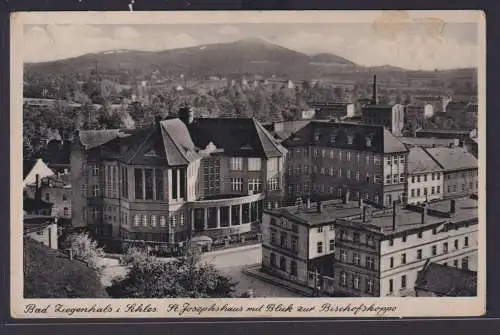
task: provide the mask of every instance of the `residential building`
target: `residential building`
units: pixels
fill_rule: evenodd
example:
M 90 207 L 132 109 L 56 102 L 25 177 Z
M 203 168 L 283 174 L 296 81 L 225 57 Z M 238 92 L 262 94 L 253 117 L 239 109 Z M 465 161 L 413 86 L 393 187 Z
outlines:
M 308 105 L 316 111 L 315 118 L 319 120 L 341 120 L 347 117 L 353 117 L 355 114 L 354 104 L 345 102 L 316 102 L 309 102 Z
M 311 121 L 305 126 L 293 133 L 281 143 L 288 149 L 286 169 L 287 173 L 286 179 L 288 204 L 293 204 L 297 196 L 310 196 L 314 201 L 337 198 L 341 196 L 344 189 L 350 189 L 352 199 L 362 198 L 366 201 L 383 206 L 390 206 L 393 200 L 402 200 L 406 192 L 407 170 L 407 159 L 408 149 L 392 134 L 382 126 L 318 121 Z
M 477 158 L 462 148 L 451 148 L 437 147 L 435 148 L 426 148 L 424 149 L 432 158 L 435 162 L 441 166 L 443 173 L 444 180 L 443 189 L 443 198 L 475 194 L 478 192 L 478 163 Z
M 390 132 L 396 136 L 402 136 L 402 132 L 404 127 L 404 121 L 405 107 L 400 104 L 381 104 L 378 102 L 376 76 L 374 76 L 373 91 L 373 97 L 371 103 L 363 106 L 362 111 L 363 123 L 370 125 L 382 125 L 387 128 Z
M 407 204 L 418 204 L 443 198 L 443 189 L 444 181 L 442 167 L 422 148 L 418 147 L 414 147 L 409 150 L 408 159 L 408 191 Z
M 405 106 L 405 122 L 411 121 L 415 125 L 423 125 L 424 121 L 434 115 L 433 107 L 431 104 L 413 103 L 414 104 L 409 104 Z
M 51 213 L 62 219 L 69 220 L 71 219 L 71 186 L 69 182 L 70 174 L 59 174 L 45 177 L 41 179 L 38 185 L 39 196 L 44 203 L 50 204 Z M 27 198 L 36 199 L 37 188 L 35 184 L 25 186 L 25 195 Z
M 48 167 L 41 158 L 39 158 L 35 160 L 23 160 L 23 188 L 28 185 L 32 185 L 36 183 L 37 174 L 40 179 L 45 177 L 52 176 L 56 173 Z
M 342 200 L 332 200 L 323 202 L 313 203 L 308 200 L 302 204 L 302 198 L 298 198 L 297 205 L 264 211 L 263 222 L 262 265 L 262 270 L 273 275 L 313 289 L 320 287 L 321 293 L 333 293 L 335 241 L 335 220 L 340 217 L 359 215 L 361 208 L 359 202 L 349 201 L 349 195 L 347 191 Z
M 452 266 L 429 262 L 418 274 L 415 286 L 416 296 L 419 297 L 471 297 L 477 295 L 477 272 L 464 269 L 460 269 Z
M 364 217 L 336 219 L 335 276 L 335 293 L 351 296 L 414 296 L 418 272 L 423 268 L 427 261 L 477 271 L 478 207 L 477 197 L 464 197 L 450 200 L 443 200 L 423 206 L 401 205 L 394 204 L 392 210 L 369 211 Z
M 130 130 L 81 131 L 71 154 L 72 200 L 73 224 L 81 223 L 96 232 L 101 239 L 133 243 L 139 241 L 165 246 L 177 246 L 192 236 L 202 234 L 216 240 L 231 237 L 253 236 L 260 231 L 261 215 L 265 200 L 272 207 L 279 206 L 284 195 L 283 182 L 284 160 L 287 151 L 254 119 L 194 119 L 192 111 L 184 106 L 176 118 L 159 121 L 152 127 Z

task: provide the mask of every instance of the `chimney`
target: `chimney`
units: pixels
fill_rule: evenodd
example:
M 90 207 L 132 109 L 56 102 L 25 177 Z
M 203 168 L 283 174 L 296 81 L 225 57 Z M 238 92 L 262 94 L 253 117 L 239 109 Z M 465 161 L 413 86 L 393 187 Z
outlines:
M 343 200 L 343 204 L 348 204 L 349 202 L 350 195 L 350 191 L 348 190 L 346 190 L 345 194 L 344 192 Z
M 393 200 L 392 217 L 392 223 L 393 231 L 397 230 L 396 229 L 396 218 L 397 214 L 396 203 L 398 202 L 394 201 Z
M 376 75 L 374 75 L 373 80 L 373 85 L 372 100 L 372 104 L 378 104 L 378 100 L 377 89 Z
M 321 202 L 322 201 L 318 201 L 317 204 L 317 213 L 322 213 L 323 206 Z
M 421 218 L 421 223 L 422 225 L 425 224 L 426 220 L 427 212 L 427 204 L 425 204 L 422 209 Z
M 456 212 L 456 203 L 455 199 L 451 199 L 450 202 L 450 213 L 453 214 Z

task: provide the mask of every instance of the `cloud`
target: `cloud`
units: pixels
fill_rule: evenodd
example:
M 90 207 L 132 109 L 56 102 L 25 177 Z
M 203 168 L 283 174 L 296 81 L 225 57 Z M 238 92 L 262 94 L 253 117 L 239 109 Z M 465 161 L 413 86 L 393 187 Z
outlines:
M 236 35 L 240 34 L 240 30 L 236 27 L 228 25 L 224 26 L 217 31 L 218 34 L 223 35 Z

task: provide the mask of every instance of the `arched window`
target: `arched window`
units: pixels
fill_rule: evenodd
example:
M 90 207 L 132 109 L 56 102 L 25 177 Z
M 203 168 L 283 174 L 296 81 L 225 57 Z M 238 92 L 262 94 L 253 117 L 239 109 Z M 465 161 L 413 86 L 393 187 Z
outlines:
M 180 226 L 183 226 L 184 224 L 184 213 L 181 213 L 179 216 L 179 220 Z
M 142 218 L 142 225 L 145 227 L 147 227 L 148 224 L 147 215 L 143 215 Z
M 166 225 L 166 220 L 165 216 L 160 216 L 160 225 L 161 227 L 165 227 Z
M 156 215 L 152 215 L 151 218 L 151 225 L 152 227 L 156 227 L 157 222 L 157 218 Z
M 140 220 L 139 215 L 136 214 L 134 217 L 134 226 L 139 226 Z

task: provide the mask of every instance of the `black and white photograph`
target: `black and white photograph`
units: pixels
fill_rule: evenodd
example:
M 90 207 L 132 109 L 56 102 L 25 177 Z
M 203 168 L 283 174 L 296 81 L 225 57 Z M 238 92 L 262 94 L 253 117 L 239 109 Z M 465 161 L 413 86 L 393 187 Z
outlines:
M 485 69 L 484 15 L 477 11 L 398 11 L 306 12 L 245 12 L 111 13 L 17 13 L 12 16 L 11 192 L 12 292 L 14 318 L 77 317 L 358 316 L 404 316 L 481 315 L 485 308 L 485 177 L 484 173 Z

